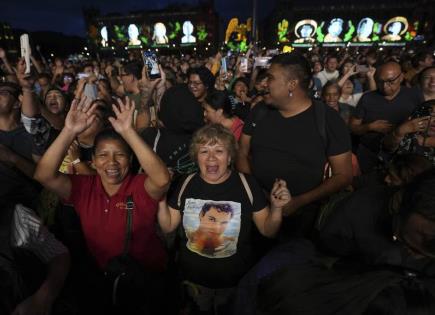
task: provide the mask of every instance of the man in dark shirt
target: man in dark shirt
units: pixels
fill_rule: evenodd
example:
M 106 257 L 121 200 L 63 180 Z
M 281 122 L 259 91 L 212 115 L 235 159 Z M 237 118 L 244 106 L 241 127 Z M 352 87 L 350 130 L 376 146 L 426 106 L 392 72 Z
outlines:
M 37 195 L 36 184 L 32 179 L 35 166 L 32 157 L 37 158 L 36 156 L 32 156 L 32 140 L 31 135 L 27 133 L 19 121 L 20 109 L 20 103 L 18 99 L 20 91 L 20 87 L 13 83 L 5 82 L 0 84 L 0 193 L 18 196 L 21 203 L 26 205 L 35 207 L 35 202 Z
M 237 165 L 240 171 L 250 173 L 251 171 L 264 189 L 269 192 L 276 178 L 281 178 L 286 181 L 292 196 L 292 200 L 284 209 L 285 215 L 295 215 L 284 223 L 285 234 L 308 235 L 311 231 L 317 212 L 316 202 L 344 188 L 350 183 L 352 176 L 350 145 L 350 138 L 345 124 L 337 112 L 322 103 L 313 102 L 308 95 L 308 89 L 311 78 L 311 71 L 308 62 L 302 57 L 296 54 L 285 54 L 274 57 L 268 72 L 268 88 L 269 94 L 264 98 L 270 107 L 258 104 L 248 117 L 240 142 L 240 147 Z M 332 176 L 324 181 L 325 162 L 331 166 Z M 318 125 L 320 115 L 324 127 Z M 257 113 L 263 111 L 259 120 Z
M 350 127 L 353 133 L 361 136 L 360 140 L 360 144 L 357 150 L 357 155 L 362 173 L 367 173 L 371 171 L 376 167 L 378 159 L 377 157 L 383 137 L 387 133 L 407 119 L 421 100 L 416 91 L 402 86 L 403 76 L 401 68 L 399 64 L 394 62 L 387 62 L 378 69 L 376 79 L 378 90 L 364 94 L 357 105 L 354 115 L 350 121 Z

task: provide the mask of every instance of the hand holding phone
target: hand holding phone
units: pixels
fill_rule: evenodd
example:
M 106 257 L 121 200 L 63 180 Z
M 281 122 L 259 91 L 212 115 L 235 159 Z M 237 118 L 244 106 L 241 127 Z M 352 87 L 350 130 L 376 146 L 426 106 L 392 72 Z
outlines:
M 31 70 L 30 61 L 31 50 L 29 42 L 29 38 L 28 34 L 24 34 L 20 36 L 21 56 L 25 60 L 26 66 L 25 75 L 30 74 L 30 68 Z
M 154 80 L 160 78 L 161 76 L 158 60 L 156 54 L 153 52 L 144 51 L 142 55 L 143 57 L 144 65 L 146 66 L 147 70 L 148 77 L 150 80 Z

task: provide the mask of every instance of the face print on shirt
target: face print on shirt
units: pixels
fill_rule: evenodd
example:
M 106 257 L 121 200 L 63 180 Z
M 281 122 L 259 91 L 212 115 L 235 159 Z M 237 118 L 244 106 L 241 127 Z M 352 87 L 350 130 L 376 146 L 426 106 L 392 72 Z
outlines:
M 186 236 L 188 240 L 187 245 L 188 249 L 202 256 L 210 258 L 222 258 L 234 255 L 237 251 L 237 244 L 240 230 L 241 214 L 241 204 L 236 202 L 228 201 L 218 201 L 195 199 L 186 199 L 183 220 L 183 225 L 186 232 Z

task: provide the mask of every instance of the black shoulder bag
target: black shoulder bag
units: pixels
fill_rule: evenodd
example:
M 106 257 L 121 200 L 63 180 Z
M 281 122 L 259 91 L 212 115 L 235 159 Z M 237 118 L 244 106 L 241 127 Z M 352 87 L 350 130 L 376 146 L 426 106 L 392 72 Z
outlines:
M 104 274 L 107 284 L 111 291 L 111 300 L 113 305 L 118 306 L 127 306 L 131 307 L 138 306 L 144 303 L 142 296 L 145 284 L 146 273 L 143 266 L 135 259 L 128 254 L 130 246 L 133 220 L 132 212 L 135 206 L 133 201 L 132 196 L 128 196 L 126 202 L 126 228 L 124 244 L 124 248 L 121 255 L 116 256 L 109 260 L 104 270 Z

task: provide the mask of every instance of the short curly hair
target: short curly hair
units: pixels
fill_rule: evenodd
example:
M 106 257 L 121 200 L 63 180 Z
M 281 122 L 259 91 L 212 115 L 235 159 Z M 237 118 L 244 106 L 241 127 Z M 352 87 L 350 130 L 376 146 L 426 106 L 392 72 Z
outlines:
M 220 124 L 211 124 L 203 127 L 196 132 L 193 137 L 191 142 L 190 149 L 190 155 L 192 160 L 197 161 L 197 157 L 199 150 L 199 146 L 208 144 L 213 145 L 219 142 L 223 144 L 228 150 L 231 157 L 231 161 L 235 161 L 237 150 L 238 149 L 236 139 L 231 131 Z

